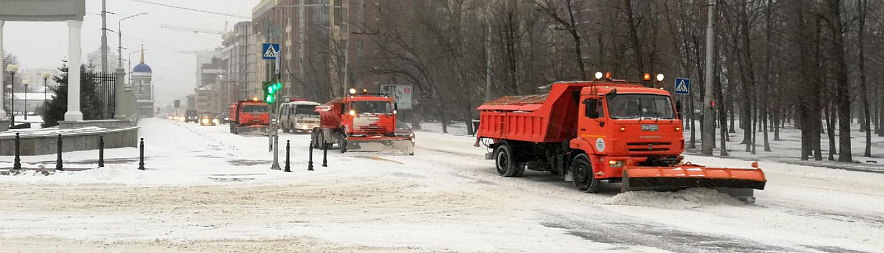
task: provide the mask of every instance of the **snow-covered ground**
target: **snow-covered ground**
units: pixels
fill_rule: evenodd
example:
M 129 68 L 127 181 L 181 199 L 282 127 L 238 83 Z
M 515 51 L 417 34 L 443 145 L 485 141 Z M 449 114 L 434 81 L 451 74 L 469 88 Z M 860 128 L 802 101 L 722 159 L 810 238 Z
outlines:
M 801 152 L 800 129 L 794 128 L 790 123 L 780 131 L 780 140 L 775 141 L 773 132 L 769 132 L 769 140 L 771 151 L 764 151 L 763 140 L 763 133 L 758 132 L 755 138 L 757 144 L 755 154 L 746 151 L 746 144 L 740 144 L 743 140 L 743 130 L 738 127 L 734 133 L 729 133 L 731 141 L 727 143 L 728 156 L 745 160 L 753 160 L 772 161 L 802 165 L 817 166 L 884 173 L 884 137 L 879 137 L 873 133 L 871 138 L 872 148 L 871 157 L 863 157 L 866 143 L 865 132 L 860 132 L 859 124 L 853 124 L 851 134 L 851 149 L 854 163 L 843 163 L 829 160 L 829 138 L 825 130 L 821 136 L 822 161 L 814 161 L 812 154 L 809 161 L 800 161 Z M 696 132 L 696 149 L 689 149 L 687 152 L 699 154 L 703 137 L 698 128 Z M 684 130 L 686 145 L 690 143 L 690 130 Z M 837 151 L 839 138 L 837 128 L 835 134 L 835 145 Z M 720 147 L 716 147 L 714 153 L 717 157 L 720 153 Z M 837 153 L 833 156 L 836 161 L 839 157 Z M 720 138 L 720 133 L 716 131 L 716 137 Z M 718 146 L 720 140 L 715 139 Z M 741 124 L 737 120 L 736 125 Z M 699 127 L 700 122 L 695 123 Z
M 618 185 L 610 185 L 604 194 L 587 194 L 576 191 L 572 185 L 549 173 L 528 171 L 522 178 L 498 177 L 491 162 L 483 159 L 484 148 L 476 148 L 460 124 L 450 129 L 452 134 L 440 134 L 438 124 L 428 123 L 418 132 L 415 156 L 397 156 L 329 151 L 329 167 L 321 167 L 322 151 L 314 151 L 315 171 L 307 171 L 308 135 L 281 134 L 281 153 L 287 140 L 292 141 L 292 173 L 271 170 L 266 137 L 249 137 L 230 134 L 226 125 L 211 127 L 146 118 L 140 122 L 146 146 L 146 171 L 137 171 L 137 148 L 107 150 L 108 167 L 77 172 L 56 172 L 48 177 L 34 172 L 0 178 L 0 249 L 27 252 L 72 251 L 105 252 L 425 252 L 429 251 L 492 252 L 884 252 L 884 174 L 841 170 L 761 161 L 769 181 L 766 190 L 756 192 L 757 202 L 749 206 L 713 191 L 694 189 L 673 193 L 637 192 L 618 194 Z M 747 167 L 748 161 L 688 155 L 689 161 L 715 166 Z M 65 162 L 94 167 L 96 151 L 65 153 Z M 54 167 L 54 155 L 23 158 L 26 167 Z M 0 157 L 0 168 L 11 166 L 12 157 Z

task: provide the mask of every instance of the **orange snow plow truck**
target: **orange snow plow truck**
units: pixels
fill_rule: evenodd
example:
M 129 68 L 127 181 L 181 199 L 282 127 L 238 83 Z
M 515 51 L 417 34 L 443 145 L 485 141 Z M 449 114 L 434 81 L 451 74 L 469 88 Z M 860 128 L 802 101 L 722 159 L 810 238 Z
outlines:
M 322 142 L 329 147 L 337 144 L 341 153 L 349 151 L 401 153 L 400 154 L 414 155 L 414 132 L 403 132 L 396 129 L 397 106 L 391 98 L 381 94 L 370 94 L 364 89 L 362 94 L 357 94 L 355 89 L 350 89 L 350 95 L 333 100 L 327 103 L 316 107 L 316 111 L 320 114 L 320 126 L 312 131 L 312 138 L 315 148 L 322 148 Z
M 247 100 L 242 100 L 231 104 L 229 107 L 229 121 L 230 133 L 237 134 L 267 134 L 269 131 L 270 122 L 269 111 L 269 105 L 263 101 Z
M 491 149 L 485 159 L 494 159 L 497 171 L 502 177 L 520 177 L 525 169 L 551 172 L 564 176 L 565 181 L 572 181 L 576 188 L 585 192 L 598 192 L 603 181 L 610 183 L 621 182 L 621 192 L 637 190 L 675 190 L 691 187 L 709 187 L 731 195 L 748 203 L 754 202 L 753 189 L 763 190 L 767 181 L 764 174 L 754 162 L 751 168 L 715 168 L 683 162 L 684 140 L 681 121 L 670 95 L 667 91 L 624 81 L 600 78 L 596 81 L 580 82 L 558 82 L 547 86 L 549 94 L 504 97 L 479 106 L 480 124 L 477 134 L 476 147 L 481 143 Z

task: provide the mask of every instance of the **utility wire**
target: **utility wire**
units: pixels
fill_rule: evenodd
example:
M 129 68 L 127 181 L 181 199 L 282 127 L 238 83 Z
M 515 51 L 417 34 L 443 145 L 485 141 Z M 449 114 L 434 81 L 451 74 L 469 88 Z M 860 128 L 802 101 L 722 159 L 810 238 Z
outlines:
M 161 6 L 171 8 L 173 8 L 185 10 L 198 12 L 210 14 L 219 15 L 238 18 L 251 19 L 252 17 L 243 16 L 231 14 L 222 13 L 203 10 L 185 7 L 176 6 L 165 4 L 159 3 L 143 0 L 130 0 L 132 1 Z

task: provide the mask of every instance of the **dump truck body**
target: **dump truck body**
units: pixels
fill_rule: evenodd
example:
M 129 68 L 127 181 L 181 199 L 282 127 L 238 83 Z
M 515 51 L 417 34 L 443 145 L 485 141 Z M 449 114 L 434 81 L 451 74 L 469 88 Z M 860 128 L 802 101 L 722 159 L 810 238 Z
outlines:
M 486 157 L 495 160 L 498 172 L 505 176 L 520 176 L 525 168 L 550 171 L 564 175 L 566 180 L 573 180 L 579 189 L 587 191 L 598 190 L 599 179 L 617 183 L 625 178 L 632 181 L 623 183 L 622 190 L 628 190 L 661 187 L 721 187 L 763 189 L 766 181 L 762 171 L 756 168 L 739 169 L 713 168 L 690 164 L 683 164 L 684 140 L 681 130 L 682 122 L 667 91 L 619 81 L 595 81 L 591 82 L 563 82 L 550 85 L 548 94 L 504 97 L 479 106 L 481 124 L 477 132 L 476 146 L 481 142 L 493 150 Z

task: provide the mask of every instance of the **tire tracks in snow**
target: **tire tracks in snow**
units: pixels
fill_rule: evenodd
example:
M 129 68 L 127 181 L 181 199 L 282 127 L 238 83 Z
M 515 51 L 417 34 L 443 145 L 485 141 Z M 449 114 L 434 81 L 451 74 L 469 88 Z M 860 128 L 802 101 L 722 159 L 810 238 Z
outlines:
M 643 220 L 636 220 L 628 216 L 609 214 L 603 217 L 589 215 L 556 213 L 552 212 L 543 212 L 546 218 L 541 224 L 547 227 L 566 230 L 568 234 L 579 237 L 589 241 L 630 246 L 646 246 L 674 252 L 795 252 L 797 249 L 788 249 L 770 245 L 766 245 L 742 238 L 725 235 L 712 235 L 676 229 L 664 225 L 653 223 Z

